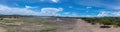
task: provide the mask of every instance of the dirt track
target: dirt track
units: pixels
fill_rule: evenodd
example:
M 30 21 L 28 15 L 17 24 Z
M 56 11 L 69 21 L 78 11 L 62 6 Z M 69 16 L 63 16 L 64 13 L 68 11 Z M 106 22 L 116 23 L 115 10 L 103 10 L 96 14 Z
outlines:
M 88 23 L 87 23 L 84 21 L 80 19 L 78 19 L 76 23 L 76 26 L 71 30 L 65 32 L 120 32 L 120 28 L 99 28 L 100 25 L 92 25 Z
M 93 31 L 89 29 L 92 27 L 92 26 L 84 21 L 80 19 L 78 19 L 75 27 L 73 32 L 91 32 Z
M 92 32 L 92 30 L 90 30 L 91 25 L 80 19 L 77 19 L 77 21 L 75 27 L 71 30 L 65 32 Z
M 6 29 L 0 27 L 0 32 L 6 32 Z

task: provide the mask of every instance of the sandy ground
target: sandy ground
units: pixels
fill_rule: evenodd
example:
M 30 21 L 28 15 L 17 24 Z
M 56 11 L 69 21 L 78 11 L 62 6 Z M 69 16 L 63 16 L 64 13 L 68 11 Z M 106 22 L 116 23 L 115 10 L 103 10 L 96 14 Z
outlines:
M 6 32 L 6 29 L 0 27 L 0 32 Z
M 74 29 L 66 31 L 67 32 L 120 32 L 120 28 L 99 28 L 100 25 L 92 25 L 88 23 L 87 23 L 84 21 L 80 19 L 78 19 L 76 23 L 76 27 L 75 25 Z
M 100 25 L 92 25 L 90 23 L 87 23 L 84 20 L 81 20 L 81 19 L 76 19 L 76 21 L 75 21 L 76 23 L 73 23 L 74 21 L 71 22 L 70 23 L 67 22 L 63 22 L 66 23 L 68 25 L 60 24 L 60 27 L 61 29 L 55 32 L 120 32 L 120 28 L 99 28 L 100 27 Z M 1 27 L 0 27 L 0 32 L 6 32 L 7 30 Z M 73 24 L 70 24 L 70 23 L 73 23 Z M 60 22 L 59 22 L 60 23 Z M 61 26 L 62 25 L 62 26 Z M 69 29 L 68 29 L 69 28 Z

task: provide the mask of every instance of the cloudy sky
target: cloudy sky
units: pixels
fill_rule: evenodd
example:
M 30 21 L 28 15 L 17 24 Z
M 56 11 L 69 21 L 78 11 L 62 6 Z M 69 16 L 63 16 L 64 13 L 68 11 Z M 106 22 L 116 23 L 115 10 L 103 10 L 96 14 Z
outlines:
M 118 16 L 116 17 L 120 16 L 120 0 L 0 0 L 0 14 L 9 15 L 28 15 L 43 16 L 62 16 L 77 17 L 97 17 L 110 16 L 114 17 Z

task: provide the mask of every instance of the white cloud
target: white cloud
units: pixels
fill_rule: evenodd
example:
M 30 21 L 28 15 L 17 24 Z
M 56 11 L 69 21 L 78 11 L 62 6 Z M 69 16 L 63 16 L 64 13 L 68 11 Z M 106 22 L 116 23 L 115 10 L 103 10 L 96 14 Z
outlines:
M 82 15 L 79 17 L 97 17 L 94 15 Z
M 66 12 L 63 14 L 67 15 L 71 13 L 70 12 Z
M 104 11 L 101 12 L 97 15 L 100 16 L 108 16 L 110 14 L 108 12 Z
M 57 12 L 63 11 L 63 8 L 42 8 L 40 14 L 42 14 L 48 16 L 48 15 L 51 16 L 56 16 L 61 15 Z
M 120 11 L 118 11 L 116 12 L 112 13 L 117 16 L 120 16 Z
M 60 0 L 51 0 L 52 2 L 56 3 Z
M 73 14 L 69 16 L 75 17 L 79 17 L 80 16 L 75 13 L 71 13 Z
M 104 11 L 100 12 L 97 16 L 101 17 L 105 16 L 109 16 L 116 17 L 120 16 L 120 11 Z
M 76 13 L 65 12 L 61 15 L 59 16 L 70 17 L 79 17 L 81 16 Z
M 25 6 L 25 8 L 37 8 L 37 7 Z
M 36 15 L 34 14 L 38 13 L 31 10 L 24 8 L 11 8 L 6 6 L 0 5 L 0 14 L 12 15 L 13 14 L 26 15 L 34 15 L 32 14 Z
M 27 8 L 32 8 L 28 6 L 24 8 L 14 8 L 1 5 L 0 6 L 0 14 L 11 15 L 17 14 L 18 15 L 31 15 L 44 16 L 55 16 L 60 15 L 59 12 L 64 10 L 62 9 L 64 8 L 45 8 L 39 9 L 42 11 L 38 12 L 36 12 L 33 10 Z

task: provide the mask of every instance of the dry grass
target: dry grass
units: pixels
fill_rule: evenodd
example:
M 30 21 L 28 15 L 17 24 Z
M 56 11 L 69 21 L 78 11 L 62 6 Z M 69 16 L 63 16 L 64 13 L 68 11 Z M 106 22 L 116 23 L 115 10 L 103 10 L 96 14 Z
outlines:
M 5 18 L 1 20 L 0 21 L 0 27 L 5 28 L 6 31 L 9 32 L 60 32 L 60 31 L 64 32 L 73 28 L 75 23 L 76 23 L 76 20 L 74 19 L 66 18 L 62 18 L 58 20 L 55 18 L 43 18 L 29 17 L 20 17 L 18 18 L 11 18 L 13 19 L 9 18 Z

